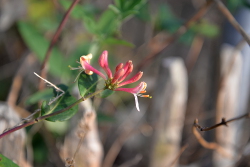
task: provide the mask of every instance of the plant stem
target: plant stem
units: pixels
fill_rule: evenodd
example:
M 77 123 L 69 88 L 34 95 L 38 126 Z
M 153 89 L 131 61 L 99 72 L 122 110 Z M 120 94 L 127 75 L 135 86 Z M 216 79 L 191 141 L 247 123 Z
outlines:
M 49 47 L 47 51 L 41 67 L 41 74 L 42 78 L 45 78 L 46 80 L 47 70 L 47 63 L 49 60 L 51 54 L 50 54 L 52 50 L 52 49 L 57 41 L 60 34 L 61 34 L 62 30 L 66 23 L 69 17 L 70 13 L 76 5 L 80 0 L 74 0 L 69 8 L 65 14 L 64 17 L 56 31 L 56 32 L 53 37 L 50 43 Z M 43 85 L 42 79 L 39 84 L 39 88 L 40 90 L 44 88 L 44 83 Z
M 41 121 L 48 118 L 62 113 L 68 110 L 76 105 L 77 105 L 83 101 L 87 100 L 87 99 L 92 97 L 100 93 L 106 89 L 107 88 L 103 88 L 103 89 L 98 90 L 95 92 L 84 97 L 82 97 L 75 102 L 69 106 L 61 110 L 54 112 L 50 114 L 46 115 L 36 118 L 35 119 L 31 121 L 15 127 L 2 133 L 1 135 L 0 133 L 0 139 L 9 134 L 14 132 L 18 130 L 29 126 L 39 122 L 40 121 Z

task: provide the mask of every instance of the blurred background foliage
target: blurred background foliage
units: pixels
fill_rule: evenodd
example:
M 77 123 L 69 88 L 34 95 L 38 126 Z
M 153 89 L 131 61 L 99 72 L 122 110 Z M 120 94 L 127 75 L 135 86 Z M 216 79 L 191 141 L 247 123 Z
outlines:
M 135 60 L 135 64 L 140 62 L 144 57 L 137 54 L 141 46 L 150 41 L 153 36 L 161 32 L 163 32 L 170 36 L 193 15 L 200 5 L 200 3 L 194 0 L 175 2 L 173 0 L 165 1 L 128 0 L 100 1 L 87 1 L 82 1 L 74 7 L 66 26 L 63 30 L 57 43 L 54 47 L 49 60 L 49 79 L 54 83 L 63 83 L 69 86 L 74 95 L 78 95 L 74 88 L 76 83 L 72 83 L 79 72 L 70 70 L 68 66 L 79 66 L 78 62 L 80 56 L 92 53 L 94 57 L 92 61 L 93 66 L 97 67 L 97 61 L 100 54 L 104 49 L 109 51 L 109 62 L 112 70 L 118 62 L 130 60 Z M 16 16 L 6 29 L 0 29 L 0 67 L 1 71 L 0 78 L 0 101 L 6 101 L 11 87 L 12 80 L 27 55 L 31 53 L 35 58 L 32 64 L 28 67 L 20 93 L 18 96 L 17 105 L 31 111 L 37 109 L 39 100 L 48 100 L 52 98 L 52 91 L 50 88 L 37 92 L 37 79 L 33 75 L 33 71 L 39 71 L 42 62 L 51 40 L 65 13 L 72 2 L 71 0 L 22 0 L 17 8 L 23 8 L 24 10 Z M 133 97 L 129 94 L 118 92 L 101 101 L 99 97 L 94 101 L 98 111 L 97 116 L 101 135 L 104 136 L 108 134 L 108 130 L 114 122 L 119 122 L 116 113 L 119 108 L 119 113 L 134 105 Z M 209 41 L 220 40 L 223 19 L 212 19 L 215 17 L 208 15 L 192 25 L 185 34 L 178 39 L 177 45 L 184 48 L 185 53 L 192 44 L 195 37 L 199 36 Z M 48 159 L 48 146 L 44 137 L 44 133 L 35 133 L 31 140 L 34 157 L 33 162 L 36 166 L 52 166 Z M 53 124 L 45 122 L 45 126 L 49 132 L 55 140 L 62 142 L 64 136 L 67 131 L 67 122 Z M 145 69 L 144 78 L 149 81 L 149 93 L 153 92 L 153 84 L 157 83 L 156 78 L 150 75 L 158 68 L 157 59 Z M 240 7 L 244 6 L 250 8 L 250 3 L 246 0 L 228 0 L 227 3 L 229 9 L 234 12 Z M 179 54 L 178 57 L 186 58 L 186 55 Z M 12 13 L 15 13 L 15 7 L 12 7 Z M 1 8 L 4 8 L 4 1 L 3 4 Z M 29 133 L 29 127 L 26 132 Z

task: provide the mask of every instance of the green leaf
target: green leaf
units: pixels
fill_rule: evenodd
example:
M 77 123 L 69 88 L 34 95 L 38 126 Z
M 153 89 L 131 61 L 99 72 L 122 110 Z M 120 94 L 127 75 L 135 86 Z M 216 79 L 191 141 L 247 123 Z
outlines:
M 41 112 L 42 116 L 53 113 L 60 110 L 64 109 L 77 101 L 76 100 L 73 96 L 71 96 L 67 90 L 68 90 L 68 87 L 64 85 L 56 85 L 60 88 L 65 91 L 65 94 L 53 103 L 49 105 L 48 106 L 49 101 L 44 101 L 41 107 Z M 45 120 L 53 122 L 58 121 L 62 122 L 67 120 L 74 116 L 78 110 L 78 105 L 77 105 L 64 112 L 55 116 L 50 117 Z M 59 93 L 54 90 L 54 95 L 56 96 L 60 95 L 61 92 Z
M 98 80 L 97 74 L 94 73 L 93 75 L 88 75 L 84 73 L 86 72 L 82 72 L 79 77 L 78 82 L 78 88 L 81 96 L 83 97 L 87 94 L 95 92 Z
M 97 27 L 96 23 L 97 24 L 92 18 L 86 17 L 84 19 L 84 24 L 83 24 L 86 29 L 89 33 L 96 34 L 98 33 Z
M 245 0 L 227 0 L 227 5 L 228 9 L 232 12 L 234 12 L 240 7 L 245 4 L 244 3 Z
M 147 1 L 143 0 L 126 0 L 125 3 L 126 1 L 125 5 L 125 9 L 128 10 L 134 10 L 139 8 Z
M 152 17 L 149 10 L 149 4 L 145 3 L 147 4 L 145 4 L 141 7 L 136 15 L 136 17 L 144 21 L 149 22 L 150 22 L 152 18 L 150 17 Z
M 46 89 L 35 93 L 28 98 L 25 103 L 27 105 L 32 105 L 36 103 L 41 100 L 48 100 L 52 98 L 53 96 L 53 90 L 51 89 Z
M 102 41 L 104 43 L 102 44 L 115 45 L 122 45 L 130 47 L 134 47 L 134 44 L 131 43 L 124 40 L 114 38 L 110 37 L 111 38 L 108 38 Z
M 93 7 L 95 6 L 87 5 L 82 6 L 80 5 L 76 5 L 72 11 L 71 13 L 72 17 L 76 18 L 77 19 L 81 19 L 83 22 L 84 27 L 85 27 L 88 32 L 93 34 L 97 34 L 97 28 L 96 23 L 94 19 L 94 14 L 95 14 L 97 10 Z M 63 0 L 59 0 L 60 3 L 64 8 L 66 10 L 69 8 L 72 3 L 71 1 Z
M 85 13 L 83 9 L 80 5 L 75 5 L 73 10 L 72 10 L 70 14 L 71 14 L 71 16 L 77 19 L 79 19 L 83 16 L 81 15 L 85 15 Z M 72 2 L 73 1 L 63 0 L 59 0 L 59 2 L 63 7 L 66 11 L 70 6 L 71 6 Z
M 100 97 L 103 98 L 105 98 L 113 94 L 115 91 L 114 91 L 107 89 L 105 90 L 100 93 Z
M 114 0 L 115 5 L 120 9 L 122 9 L 123 3 L 122 2 L 124 1 L 120 0 Z
M 0 154 L 0 167 L 20 167 L 11 160 L 4 156 L 5 155 Z
M 116 7 L 117 7 L 121 14 L 121 18 L 124 19 L 135 14 L 136 13 L 138 13 L 140 9 L 146 2 L 146 0 L 116 0 L 115 3 Z
M 47 50 L 49 46 L 49 41 L 46 39 L 44 37 L 41 33 L 39 33 L 35 27 L 25 22 L 20 21 L 19 23 L 18 21 L 18 28 L 24 40 L 27 45 L 35 54 L 40 61 L 43 61 L 44 58 Z M 68 65 L 66 59 L 64 58 L 62 53 L 61 53 L 55 46 L 53 50 L 52 50 L 48 64 L 49 66 L 49 70 L 53 75 L 60 76 L 63 78 L 62 76 L 70 76 L 71 72 L 68 68 Z
M 219 33 L 219 29 L 217 25 L 214 25 L 209 23 L 205 21 L 201 22 L 200 24 L 194 25 L 195 26 L 191 27 L 191 30 L 195 30 L 194 31 L 203 35 L 207 37 L 211 37 L 209 38 L 216 37 Z
M 139 11 L 137 10 L 129 10 L 131 11 L 124 12 L 122 18 L 124 19 L 129 17 L 130 16 L 131 17 L 136 14 L 138 14 Z
M 111 9 L 114 13 L 119 14 L 120 14 L 121 11 L 119 10 L 120 9 L 115 6 L 111 4 L 108 6 L 110 10 Z
M 179 27 L 183 24 L 181 20 L 175 16 L 171 10 L 171 9 L 166 3 L 162 4 L 158 7 L 158 11 L 156 20 L 156 24 L 155 25 L 157 30 L 161 31 L 162 30 L 166 30 L 171 33 L 175 32 Z
M 83 5 L 77 4 L 71 12 L 72 13 L 70 13 L 73 18 L 80 19 L 84 19 L 84 17 L 94 17 L 94 14 L 97 13 L 97 8 L 93 5 L 89 4 L 85 4 Z M 71 6 L 72 2 L 73 1 L 65 0 L 59 0 L 59 2 L 63 7 L 66 10 Z
M 118 26 L 122 23 L 118 20 L 118 17 L 116 13 L 114 11 L 110 10 L 106 10 L 101 16 L 99 19 L 99 20 L 96 26 L 98 27 L 98 31 L 100 32 L 100 35 L 109 36 L 109 35 L 113 35 L 115 31 L 120 27 Z
M 65 134 L 67 132 L 69 125 L 69 121 L 59 122 L 55 122 L 45 121 L 44 124 L 47 129 L 52 132 L 56 134 L 61 136 Z

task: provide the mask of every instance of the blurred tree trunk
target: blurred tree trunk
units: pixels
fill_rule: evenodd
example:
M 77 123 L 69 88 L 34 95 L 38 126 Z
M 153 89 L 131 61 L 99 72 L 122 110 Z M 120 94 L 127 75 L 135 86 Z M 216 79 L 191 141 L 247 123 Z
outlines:
M 222 117 L 230 118 L 231 117 L 235 117 L 246 113 L 249 101 L 250 81 L 250 49 L 248 45 L 246 45 L 240 49 L 240 53 L 238 53 L 237 58 L 234 62 L 234 65 L 227 82 L 225 84 L 224 97 L 220 103 L 218 100 L 219 105 L 223 105 L 217 107 L 217 121 L 220 121 Z M 215 152 L 214 159 L 215 166 L 235 166 L 239 154 L 237 150 L 241 149 L 245 146 L 249 136 L 249 131 L 247 135 L 244 130 L 243 120 L 240 120 L 232 124 L 227 128 L 223 127 L 216 129 L 216 135 L 217 141 L 225 146 L 231 150 L 233 155 L 236 155 L 235 159 L 227 160 L 226 161 L 224 157 L 218 156 Z M 238 45 L 242 38 L 238 31 L 234 29 L 230 23 L 227 23 L 225 27 L 224 34 L 224 43 L 229 44 L 231 48 L 227 47 L 228 51 L 227 55 L 221 55 L 225 56 L 220 59 L 230 59 L 230 55 L 232 55 L 232 48 L 233 48 Z M 250 30 L 250 24 L 248 20 L 250 15 L 249 9 L 245 8 L 240 8 L 235 14 L 235 18 L 247 33 L 249 34 Z M 221 62 L 222 69 L 221 72 L 222 74 L 223 66 L 225 66 L 226 62 Z
M 181 141 L 182 137 L 182 131 L 184 123 L 186 106 L 187 96 L 187 71 L 181 58 L 163 58 L 160 69 L 159 76 L 156 89 L 154 94 L 153 111 L 153 122 L 154 132 L 153 137 L 152 148 L 151 165 L 149 166 L 156 167 L 164 167 L 171 164 L 175 159 L 178 155 L 180 148 Z M 178 165 L 176 162 L 174 166 Z
M 79 112 L 76 116 L 71 119 L 71 129 L 69 133 L 65 138 L 64 146 L 63 147 L 62 151 L 62 155 L 64 159 L 71 158 L 73 157 L 78 147 L 79 141 L 80 141 L 80 137 L 83 137 L 83 141 L 75 157 L 75 163 L 77 166 L 86 167 L 100 167 L 101 165 L 102 160 L 103 156 L 103 151 L 101 142 L 99 138 L 98 130 L 96 120 L 96 113 L 91 104 L 91 100 L 87 100 L 79 104 L 81 104 L 82 105 L 84 112 Z
M 222 83 L 218 93 L 216 112 L 216 122 L 220 122 L 222 118 L 228 118 L 226 119 L 232 118 L 238 115 L 237 110 L 239 95 L 240 78 L 241 74 L 242 62 L 241 55 L 239 51 L 235 51 L 233 47 L 226 45 L 222 46 L 221 61 L 221 77 Z M 223 126 L 216 129 L 216 138 L 218 143 L 223 147 L 227 148 L 227 154 L 236 158 L 234 159 L 224 157 L 216 152 L 214 154 L 214 162 L 215 166 L 234 166 L 237 156 L 236 148 L 233 146 L 237 144 L 237 131 L 240 131 L 235 124 L 231 124 L 231 126 L 227 127 Z
M 0 153 L 12 160 L 19 165 L 23 167 L 27 167 L 31 166 L 26 162 L 25 158 L 25 139 L 26 135 L 24 129 L 21 129 L 8 135 L 4 137 L 0 140 Z M 18 124 L 21 120 L 19 116 L 17 114 L 10 106 L 5 103 L 0 102 L 0 133 L 9 128 L 12 128 Z

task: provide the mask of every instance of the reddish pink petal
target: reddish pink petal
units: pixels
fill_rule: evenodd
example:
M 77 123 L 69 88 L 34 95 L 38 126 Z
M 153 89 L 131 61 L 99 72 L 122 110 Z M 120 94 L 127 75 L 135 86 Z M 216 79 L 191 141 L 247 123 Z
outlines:
M 132 61 L 130 60 L 127 62 L 126 62 L 125 66 L 122 68 L 126 71 L 125 72 L 127 71 L 129 66 L 130 66 L 131 63 L 132 65 Z
M 103 69 L 105 71 L 109 78 L 112 78 L 112 73 L 110 69 L 108 63 L 108 59 L 107 61 L 108 57 L 108 53 L 105 49 L 105 51 L 103 51 L 99 59 L 99 64 Z
M 130 79 L 119 84 L 119 87 L 121 87 L 128 84 L 133 83 L 137 81 L 142 77 L 143 73 L 144 72 L 139 71 L 141 72 L 139 72 L 134 76 Z
M 120 78 L 118 82 L 120 83 L 121 82 L 133 71 L 133 66 L 132 61 L 129 61 L 127 64 L 129 65 L 126 67 L 124 67 L 125 73 L 122 78 Z
M 123 63 L 119 63 L 116 67 L 116 73 L 118 71 L 123 67 Z
M 118 88 L 114 90 L 117 91 L 124 91 L 129 93 L 136 94 L 140 93 L 140 91 L 142 91 L 144 87 L 144 86 L 146 83 L 145 82 L 141 82 L 141 83 L 136 86 L 137 87 L 131 88 Z
M 119 78 L 123 76 L 125 72 L 124 69 L 120 69 L 120 70 L 116 72 L 113 79 L 112 80 L 112 84 L 116 83 L 117 82 Z
M 100 76 L 104 79 L 106 80 L 106 76 L 102 73 L 93 67 L 88 63 L 86 61 L 82 61 L 80 62 L 83 68 L 84 69 L 88 71 L 92 71 Z

